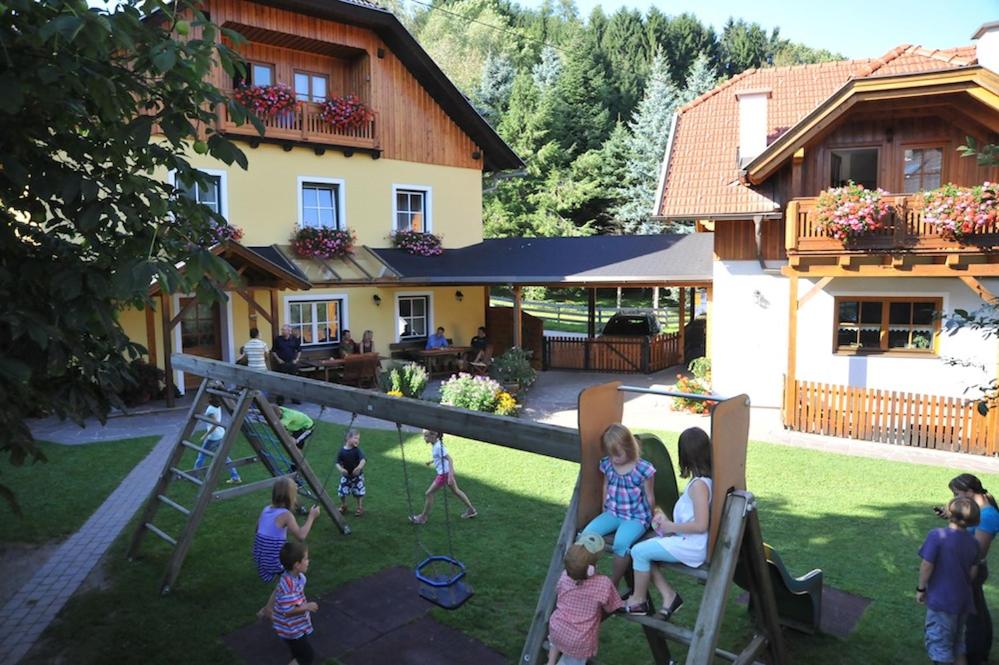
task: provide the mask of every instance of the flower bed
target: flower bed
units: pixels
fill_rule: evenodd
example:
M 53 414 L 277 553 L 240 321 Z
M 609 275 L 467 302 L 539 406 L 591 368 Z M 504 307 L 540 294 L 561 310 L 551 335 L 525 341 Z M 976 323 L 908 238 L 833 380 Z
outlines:
M 881 189 L 869 190 L 863 186 L 852 182 L 844 187 L 826 189 L 820 193 L 816 207 L 818 226 L 828 236 L 845 242 L 860 236 L 885 228 L 885 221 L 890 212 L 890 207 L 883 197 L 888 193 Z
M 291 240 L 292 248 L 297 255 L 303 257 L 332 258 L 345 256 L 352 253 L 354 241 L 353 231 L 328 228 L 304 227 L 297 227 Z
M 382 390 L 390 396 L 405 397 L 416 399 L 420 399 L 428 383 L 428 374 L 423 367 L 415 363 L 409 363 L 400 367 L 394 368 L 390 371 L 382 374 Z
M 982 185 L 971 187 L 961 187 L 951 184 L 923 193 L 925 222 L 935 225 L 940 235 L 950 240 L 958 240 L 981 231 L 999 220 L 999 207 L 997 207 L 997 195 L 999 195 L 999 184 L 986 182 Z
M 493 379 L 481 376 L 472 376 L 466 373 L 460 373 L 453 376 L 442 384 L 440 392 L 441 398 L 441 404 L 454 406 L 471 410 L 502 415 L 516 415 L 519 407 L 512 395 L 502 389 L 501 385 Z
M 246 86 L 236 89 L 233 95 L 234 99 L 258 116 L 264 118 L 271 117 L 283 112 L 297 110 L 299 104 L 293 91 L 288 86 L 280 84 L 260 86 Z
M 319 106 L 319 114 L 321 119 L 336 129 L 356 129 L 361 128 L 370 122 L 374 117 L 373 112 L 353 94 L 347 96 L 328 99 Z
M 411 254 L 421 256 L 435 256 L 443 253 L 443 248 L 441 245 L 441 238 L 435 234 L 416 231 L 396 231 L 390 237 L 394 246 L 404 250 Z

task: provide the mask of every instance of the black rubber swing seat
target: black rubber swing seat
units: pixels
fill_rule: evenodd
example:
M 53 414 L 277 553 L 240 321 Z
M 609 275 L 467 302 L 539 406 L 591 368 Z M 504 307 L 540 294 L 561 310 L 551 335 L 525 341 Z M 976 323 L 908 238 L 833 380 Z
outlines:
M 448 610 L 457 609 L 473 595 L 474 591 L 463 579 L 466 573 L 464 564 L 456 559 L 446 556 L 435 555 L 428 557 L 418 564 L 415 571 L 417 579 L 420 583 L 419 595 L 432 603 Z

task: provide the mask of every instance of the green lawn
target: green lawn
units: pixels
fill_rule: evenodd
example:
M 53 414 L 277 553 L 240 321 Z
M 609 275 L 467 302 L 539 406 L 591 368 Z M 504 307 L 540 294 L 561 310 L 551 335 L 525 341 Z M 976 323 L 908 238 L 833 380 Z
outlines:
M 947 498 L 947 481 L 957 473 L 948 469 L 834 455 L 754 442 L 749 449 L 748 483 L 757 496 L 765 540 L 777 547 L 793 574 L 821 567 L 830 585 L 874 600 L 849 640 L 788 634 L 792 663 L 923 663 L 922 609 L 912 600 L 918 562 L 916 552 L 927 530 L 941 524 L 929 509 Z M 147 663 L 235 663 L 218 637 L 250 622 L 271 589 L 258 580 L 249 554 L 255 520 L 268 497 L 258 494 L 211 506 L 174 591 L 165 598 L 156 594 L 168 551 L 162 543 L 150 537 L 139 560 L 129 563 L 123 556 L 125 533 L 109 555 L 110 589 L 73 598 L 57 622 L 47 630 L 45 646 L 28 661 L 89 663 L 141 657 Z M 457 612 L 434 611 L 435 616 L 508 655 L 512 663 L 518 656 L 575 477 L 574 464 L 468 441 L 448 439 L 461 484 L 481 513 L 477 520 L 454 520 L 456 555 L 466 563 L 476 596 Z M 407 511 L 399 448 L 394 432 L 364 431 L 361 444 L 368 458 L 368 516 L 353 521 L 354 534 L 343 538 L 325 517 L 311 535 L 310 597 L 324 594 L 346 581 L 398 564 L 414 564 L 418 553 L 405 517 Z M 612 619 L 603 628 L 600 661 L 613 665 L 651 662 L 639 627 Z M 313 441 L 309 456 L 321 477 L 326 477 L 343 429 L 323 424 Z M 420 496 L 433 472 L 422 464 L 430 450 L 415 435 L 406 441 L 413 495 Z M 730 602 L 721 646 L 735 650 L 749 638 L 746 608 Z M 446 546 L 440 500 L 429 524 L 422 532 L 430 548 L 442 552 Z M 700 586 L 685 578 L 678 582 L 688 604 L 675 621 L 692 627 Z M 982 476 L 986 487 L 999 485 L 999 476 Z M 675 457 L 675 434 L 664 437 Z M 996 607 L 999 595 L 991 592 L 989 601 Z M 164 520 L 168 533 L 178 526 Z
M 0 509 L 0 543 L 41 543 L 65 537 L 76 531 L 116 487 L 134 466 L 149 453 L 157 441 L 157 436 L 72 446 L 43 442 L 38 443 L 48 462 L 28 463 L 20 467 L 4 465 L 0 481 L 14 491 L 23 514 L 20 518 L 9 513 L 5 503 Z

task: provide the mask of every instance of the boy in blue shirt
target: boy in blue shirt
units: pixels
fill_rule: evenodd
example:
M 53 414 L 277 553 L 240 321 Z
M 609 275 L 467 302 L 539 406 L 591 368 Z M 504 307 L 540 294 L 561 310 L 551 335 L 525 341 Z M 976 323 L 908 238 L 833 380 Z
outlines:
M 925 626 L 925 644 L 930 659 L 938 665 L 951 664 L 961 665 L 965 664 L 965 625 L 968 614 L 974 610 L 972 586 L 979 554 L 977 540 L 966 528 L 978 524 L 980 512 L 976 502 L 960 496 L 952 500 L 948 506 L 949 522 L 948 527 L 934 529 L 928 534 L 918 553 L 922 559 L 919 572 L 919 580 L 916 591 L 916 601 L 927 606 Z

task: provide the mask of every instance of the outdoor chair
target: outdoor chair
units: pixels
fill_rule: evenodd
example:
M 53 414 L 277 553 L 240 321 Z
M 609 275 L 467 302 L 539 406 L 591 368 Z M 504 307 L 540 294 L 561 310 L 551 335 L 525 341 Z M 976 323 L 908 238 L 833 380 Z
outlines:
M 486 346 L 483 352 L 481 361 L 475 362 L 474 357 L 478 355 L 473 350 L 473 361 L 468 363 L 472 373 L 475 375 L 483 376 L 487 375 L 489 369 L 492 363 L 493 357 L 493 345 L 490 344 Z

